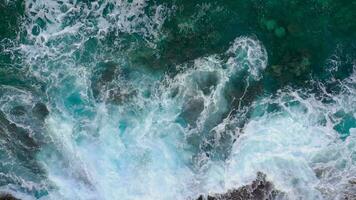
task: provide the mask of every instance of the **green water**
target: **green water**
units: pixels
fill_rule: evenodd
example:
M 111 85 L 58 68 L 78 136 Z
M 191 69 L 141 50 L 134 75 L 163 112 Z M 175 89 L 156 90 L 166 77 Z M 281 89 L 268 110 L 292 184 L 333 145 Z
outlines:
M 145 63 L 147 67 L 166 68 L 195 59 L 199 57 L 225 51 L 233 39 L 239 36 L 251 36 L 259 38 L 269 51 L 269 67 L 267 73 L 266 82 L 273 80 L 278 83 L 276 87 L 280 87 L 291 82 L 303 82 L 309 79 L 311 75 L 320 78 L 326 78 L 325 69 L 331 56 L 337 54 L 341 63 L 337 74 L 338 78 L 344 78 L 351 73 L 353 61 L 351 58 L 355 57 L 355 47 L 356 27 L 355 16 L 356 2 L 352 1 L 313 0 L 293 1 L 270 1 L 255 0 L 247 1 L 155 1 L 156 4 L 163 4 L 169 7 L 174 5 L 174 13 L 164 22 L 162 30 L 162 36 L 152 49 L 137 36 L 124 36 L 131 40 L 142 42 L 142 46 L 134 49 L 133 61 Z M 2 40 L 6 38 L 12 39 L 27 34 L 25 30 L 21 30 L 21 20 L 26 20 L 24 2 L 20 1 L 8 2 L 4 0 L 0 4 L 2 12 L 0 20 L 1 28 L 0 36 Z M 32 29 L 32 33 L 38 32 L 47 25 L 43 19 L 36 19 L 36 26 Z M 6 55 L 2 55 L 1 61 L 4 66 L 13 64 Z M 95 48 L 95 38 L 88 42 L 88 49 Z M 94 1 L 77 1 L 89 4 Z M 116 38 L 108 38 L 109 42 Z M 111 9 L 109 4 L 106 9 Z

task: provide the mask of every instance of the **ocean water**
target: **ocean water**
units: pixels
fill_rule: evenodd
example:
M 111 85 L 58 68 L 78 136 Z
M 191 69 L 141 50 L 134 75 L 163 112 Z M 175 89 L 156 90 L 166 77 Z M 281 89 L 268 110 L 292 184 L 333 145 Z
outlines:
M 214 1 L 89 0 L 0 0 L 0 195 L 11 195 L 17 199 L 66 200 L 116 199 L 121 200 L 147 199 L 151 200 L 192 200 L 202 196 L 221 194 L 251 183 L 261 171 L 276 190 L 283 192 L 282 199 L 356 199 L 356 2 L 351 0 L 288 0 Z

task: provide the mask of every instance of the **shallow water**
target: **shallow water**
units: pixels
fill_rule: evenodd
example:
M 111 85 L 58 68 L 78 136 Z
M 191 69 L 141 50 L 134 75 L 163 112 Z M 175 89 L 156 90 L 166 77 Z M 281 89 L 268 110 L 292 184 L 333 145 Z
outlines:
M 201 195 L 218 194 L 249 184 L 262 172 L 277 190 L 284 193 L 283 199 L 351 199 L 356 197 L 356 44 L 355 1 L 312 0 L 294 1 L 195 1 L 102 0 L 96 1 L 72 0 L 37 0 L 15 1 L 0 1 L 0 192 L 23 199 L 196 199 Z

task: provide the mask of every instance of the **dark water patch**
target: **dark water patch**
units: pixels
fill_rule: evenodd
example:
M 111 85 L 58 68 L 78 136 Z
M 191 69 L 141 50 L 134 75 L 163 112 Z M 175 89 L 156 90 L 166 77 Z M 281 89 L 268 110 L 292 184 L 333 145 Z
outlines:
M 202 73 L 197 73 L 193 75 L 196 77 L 192 77 L 196 80 L 196 82 L 199 88 L 203 93 L 205 95 L 207 95 L 211 93 L 211 92 L 216 86 L 218 84 L 219 78 L 217 74 L 213 72 L 200 72 Z
M 309 0 L 297 1 L 263 1 L 255 0 L 247 2 L 243 1 L 223 1 L 211 3 L 210 1 L 197 1 L 191 2 L 180 0 L 169 3 L 176 6 L 174 14 L 164 22 L 163 30 L 165 37 L 153 48 L 147 47 L 145 51 L 144 62 L 153 64 L 155 66 L 171 66 L 198 58 L 203 56 L 226 51 L 232 40 L 241 35 L 256 35 L 267 48 L 269 59 L 269 66 L 265 74 L 265 84 L 270 85 L 271 93 L 287 84 L 297 84 L 302 85 L 312 76 L 323 78 L 326 72 L 327 64 L 326 60 L 333 54 L 336 48 L 342 45 L 343 55 L 354 55 L 354 46 L 356 25 L 355 20 L 351 20 L 354 15 L 356 7 L 355 2 L 345 1 L 313 1 Z M 339 71 L 342 78 L 348 76 L 353 64 L 346 58 L 340 58 L 344 63 Z M 347 23 L 340 23 L 343 19 Z M 340 11 L 345 12 L 343 16 Z
M 185 0 L 167 3 L 175 6 L 175 11 L 172 17 L 168 18 L 165 22 L 162 31 L 165 38 L 157 43 L 158 56 L 146 58 L 152 60 L 159 60 L 157 63 L 164 67 L 168 67 L 193 60 L 196 58 L 215 53 L 220 53 L 224 51 L 232 40 L 237 36 L 236 31 L 240 29 L 234 29 L 234 22 L 239 19 L 236 15 L 228 10 L 219 3 L 213 3 L 205 1 L 195 1 L 193 2 Z
M 36 159 L 36 155 L 39 151 L 41 147 L 37 140 L 31 136 L 30 132 L 20 127 L 6 119 L 5 115 L 0 111 L 0 138 L 1 146 L 0 153 L 3 161 L 0 165 L 1 177 L 0 185 L 3 186 L 7 185 L 11 183 L 22 189 L 20 190 L 31 192 L 29 193 L 36 192 L 36 189 L 32 188 L 32 189 L 27 188 L 23 185 L 23 181 L 30 181 L 38 184 L 45 180 L 46 175 L 44 170 L 42 166 L 38 163 Z
M 183 104 L 182 112 L 180 113 L 179 117 L 180 117 L 188 124 L 193 127 L 195 127 L 198 119 L 201 113 L 204 109 L 204 100 L 201 98 L 191 98 Z
M 92 76 L 91 86 L 93 93 L 94 98 L 100 101 L 106 101 L 117 104 L 122 104 L 128 101 L 132 97 L 136 95 L 136 91 L 129 86 L 124 84 L 130 80 L 131 71 L 115 62 L 102 62 L 104 63 L 99 63 Z
M 26 72 L 22 69 L 15 66 L 11 64 L 6 64 L 0 63 L 0 85 L 4 85 L 13 86 L 25 89 L 26 90 L 34 91 L 43 92 L 45 87 L 43 83 L 40 81 L 36 80 L 36 78 L 28 76 L 26 76 Z M 9 61 L 12 62 L 14 61 Z
M 21 19 L 24 14 L 25 10 L 25 6 L 24 4 L 25 2 L 21 0 L 17 0 L 11 1 L 1 0 L 0 3 L 0 41 L 4 39 L 4 38 L 8 38 L 12 39 L 16 38 L 17 34 L 19 30 Z
M 49 111 L 47 107 L 44 103 L 36 103 L 32 110 L 32 112 L 33 116 L 42 121 L 49 115 Z
M 106 63 L 100 63 L 93 75 L 93 79 L 91 83 L 92 91 L 93 89 L 93 94 L 95 98 L 99 98 L 101 92 L 105 92 L 105 87 L 108 83 L 109 84 L 118 76 L 117 71 L 119 66 L 115 63 L 114 62 L 110 62 Z
M 29 152 L 30 154 L 31 150 L 35 150 L 39 147 L 30 135 L 23 129 L 17 126 L 13 123 L 7 120 L 4 114 L 2 112 L 0 113 L 1 121 L 2 134 L 6 139 L 4 140 L 12 141 L 16 143 L 17 142 L 19 147 L 29 150 L 28 154 Z M 26 158 L 30 158 L 27 156 L 23 157 Z M 7 145 L 11 145 L 11 141 L 10 143 Z M 22 152 L 26 153 L 28 152 L 24 151 Z M 14 137 L 13 140 L 11 137 Z M 10 137 L 10 138 L 6 138 L 6 137 Z

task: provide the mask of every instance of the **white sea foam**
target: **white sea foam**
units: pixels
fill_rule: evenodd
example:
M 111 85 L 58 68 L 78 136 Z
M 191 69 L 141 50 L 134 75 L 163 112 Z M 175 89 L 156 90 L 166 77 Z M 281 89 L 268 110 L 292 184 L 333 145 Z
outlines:
M 343 199 L 345 194 L 351 194 L 355 187 L 349 182 L 355 179 L 355 146 L 354 129 L 350 129 L 351 135 L 344 141 L 339 140 L 339 133 L 333 130 L 338 121 L 333 119 L 335 114 L 341 110 L 348 112 L 355 113 L 355 108 L 349 106 L 354 104 L 355 87 L 350 88 L 350 83 L 354 78 L 354 74 L 352 77 L 340 83 L 348 90 L 337 95 L 323 94 L 328 97 L 332 97 L 333 103 L 323 103 L 323 99 L 316 98 L 314 94 L 307 94 L 303 91 L 287 90 L 279 93 L 276 98 L 264 98 L 254 103 L 259 114 L 248 122 L 242 131 L 242 134 L 234 145 L 230 158 L 226 163 L 213 167 L 209 173 L 209 183 L 215 183 L 212 188 L 207 189 L 207 191 L 222 192 L 240 185 L 247 184 L 253 180 L 258 171 L 264 172 L 275 185 L 277 189 L 287 192 L 289 199 Z M 266 112 L 266 104 L 277 104 L 281 108 L 272 113 Z M 261 104 L 264 111 L 260 114 Z
M 196 169 L 206 164 L 201 148 L 204 140 L 208 140 L 209 135 L 202 135 L 198 144 L 189 140 L 190 136 L 205 132 L 206 127 L 215 128 L 210 124 L 219 124 L 223 114 L 228 112 L 228 105 L 223 93 L 227 83 L 238 71 L 232 69 L 237 64 L 224 67 L 225 63 L 216 56 L 211 56 L 206 58 L 197 59 L 191 69 L 187 68 L 173 78 L 168 78 L 161 84 L 149 74 L 142 74 L 130 80 L 132 87 L 137 88 L 136 96 L 126 104 L 119 106 L 94 102 L 90 96 L 79 96 L 84 102 L 72 107 L 66 103 L 57 102 L 56 108 L 61 112 L 54 112 L 47 120 L 47 126 L 53 146 L 40 154 L 39 159 L 44 162 L 49 174 L 49 179 L 58 187 L 57 191 L 51 192 L 51 198 L 75 198 L 82 199 L 93 198 L 114 199 L 118 196 L 128 199 L 137 199 L 141 198 L 154 199 L 183 199 L 196 196 L 199 192 L 205 192 L 201 189 L 205 184 L 197 173 Z M 70 88 L 64 85 L 58 85 L 59 89 L 54 95 L 60 98 L 82 91 L 86 94 L 90 84 L 86 72 L 70 69 L 72 73 L 66 84 L 74 85 Z M 187 113 L 197 115 L 196 126 L 188 123 L 187 127 L 177 121 L 186 103 L 194 99 L 202 99 L 203 108 L 200 113 Z M 77 107 L 81 110 L 94 113 L 93 117 L 77 114 L 72 110 Z M 146 89 L 152 92 L 149 98 L 143 96 Z M 81 108 L 82 104 L 88 105 Z M 117 80 L 120 84 L 120 76 Z M 176 93 L 173 98 L 172 93 Z M 155 84 L 146 84 L 151 82 Z M 62 91 L 66 93 L 57 93 Z
M 262 71 L 265 69 L 268 63 L 268 57 L 267 52 L 263 45 L 257 40 L 251 38 L 245 37 L 240 37 L 235 39 L 232 46 L 229 49 L 227 53 L 231 53 L 234 55 L 228 59 L 228 63 L 235 66 L 239 70 L 248 70 L 249 74 L 251 75 L 253 79 L 260 79 Z

